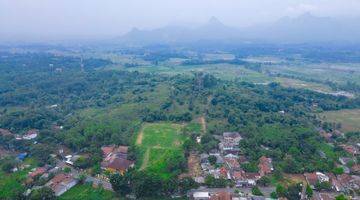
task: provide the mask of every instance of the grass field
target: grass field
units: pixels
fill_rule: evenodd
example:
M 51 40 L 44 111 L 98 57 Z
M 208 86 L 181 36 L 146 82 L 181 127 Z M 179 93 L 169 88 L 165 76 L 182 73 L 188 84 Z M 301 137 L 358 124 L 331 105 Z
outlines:
M 95 189 L 90 185 L 86 184 L 82 185 L 78 185 L 72 188 L 68 191 L 63 194 L 59 199 L 60 200 L 75 200 L 73 199 L 80 200 L 113 200 L 118 199 L 120 198 L 116 198 L 113 192 L 105 190 L 101 188 Z
M 140 170 L 145 170 L 159 174 L 163 178 L 168 178 L 172 176 L 172 173 L 167 171 L 167 162 L 172 158 L 180 156 L 183 156 L 182 144 L 186 137 L 186 136 L 181 133 L 182 125 L 169 123 L 146 123 L 142 128 L 137 137 L 136 144 L 139 150 L 138 160 L 139 162 L 137 164 Z
M 22 184 L 22 182 L 26 179 L 27 175 L 31 168 L 35 167 L 37 163 L 32 159 L 31 158 L 27 158 L 24 162 L 25 164 L 29 164 L 30 166 L 29 168 L 21 171 L 18 171 L 14 173 L 6 174 L 2 171 L 0 169 L 0 199 L 13 199 L 17 198 L 15 196 L 16 194 L 24 192 L 25 188 Z
M 360 109 L 343 109 L 345 110 L 334 111 L 330 111 L 324 112 L 319 114 L 319 116 L 322 121 L 331 122 L 341 123 L 341 130 L 345 132 L 350 131 L 360 131 Z
M 315 83 L 311 82 L 307 82 L 295 79 L 285 78 L 276 78 L 276 81 L 280 83 L 282 86 L 287 87 L 296 88 L 307 89 L 320 92 L 333 92 L 331 88 L 330 87 L 323 84 Z

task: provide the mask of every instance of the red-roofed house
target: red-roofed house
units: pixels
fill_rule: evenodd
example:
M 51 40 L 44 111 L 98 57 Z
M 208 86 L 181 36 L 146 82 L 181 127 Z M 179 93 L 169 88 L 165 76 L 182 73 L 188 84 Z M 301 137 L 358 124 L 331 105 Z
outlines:
M 56 196 L 60 196 L 61 195 L 71 188 L 76 185 L 78 181 L 71 175 L 69 174 L 64 174 L 62 173 L 57 175 L 49 181 L 49 182 L 45 185 L 51 188 L 54 192 Z
M 272 159 L 270 158 L 268 158 L 264 156 L 263 155 L 260 159 L 258 167 L 259 169 L 259 174 L 262 176 L 264 176 L 271 173 L 274 169 L 273 170 Z
M 29 172 L 29 177 L 32 178 L 37 177 L 35 176 L 39 176 L 43 174 L 47 171 L 47 168 L 45 167 L 40 167 L 38 168 L 34 171 L 30 173 Z

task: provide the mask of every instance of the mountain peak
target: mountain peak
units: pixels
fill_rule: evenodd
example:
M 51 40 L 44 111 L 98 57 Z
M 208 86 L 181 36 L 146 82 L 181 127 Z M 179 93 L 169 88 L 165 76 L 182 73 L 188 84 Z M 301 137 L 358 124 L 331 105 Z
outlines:
M 220 20 L 217 18 L 213 16 L 209 19 L 208 24 L 211 25 L 223 25 L 221 21 L 220 23 Z

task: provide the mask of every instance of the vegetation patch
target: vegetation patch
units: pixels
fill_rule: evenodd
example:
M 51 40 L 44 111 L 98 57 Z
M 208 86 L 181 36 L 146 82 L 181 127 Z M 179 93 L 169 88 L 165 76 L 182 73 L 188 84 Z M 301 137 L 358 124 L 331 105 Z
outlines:
M 140 166 L 140 169 L 149 171 L 159 175 L 163 178 L 169 178 L 173 175 L 178 174 L 182 164 L 185 160 L 182 145 L 187 136 L 182 134 L 182 125 L 169 123 L 148 123 L 144 125 L 142 131 L 138 136 L 142 137 L 141 143 L 135 142 L 138 149 L 138 166 Z
M 115 198 L 115 196 L 113 192 L 106 190 L 102 188 L 94 188 L 89 184 L 86 184 L 82 185 L 78 185 L 72 188 L 61 196 L 58 200 L 70 200 L 74 199 L 81 200 L 114 200 L 119 198 Z

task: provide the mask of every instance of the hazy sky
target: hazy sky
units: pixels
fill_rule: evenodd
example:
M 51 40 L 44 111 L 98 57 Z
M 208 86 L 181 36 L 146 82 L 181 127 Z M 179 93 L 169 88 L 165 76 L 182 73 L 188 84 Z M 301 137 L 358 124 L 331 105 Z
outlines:
M 283 16 L 296 16 L 306 12 L 310 12 L 317 16 L 323 16 L 346 17 L 360 15 L 360 0 L 0 0 L 0 37 L 5 38 L 58 37 L 71 36 L 109 36 L 120 35 L 134 27 L 150 29 L 172 23 L 204 23 L 212 16 L 216 17 L 225 24 L 238 27 L 261 23 L 274 21 Z

